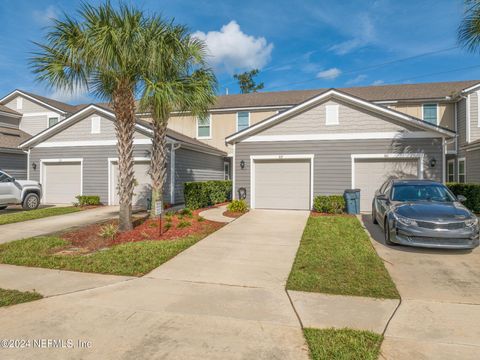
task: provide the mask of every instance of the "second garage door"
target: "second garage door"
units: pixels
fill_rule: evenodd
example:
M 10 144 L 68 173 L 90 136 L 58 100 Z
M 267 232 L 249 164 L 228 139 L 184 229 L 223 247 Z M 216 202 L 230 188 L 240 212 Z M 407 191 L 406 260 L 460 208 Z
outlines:
M 149 161 L 136 161 L 134 165 L 134 171 L 135 175 L 136 185 L 134 189 L 134 195 L 132 201 L 133 206 L 141 207 L 146 209 L 148 200 L 147 199 L 151 198 L 151 179 L 148 173 L 149 167 Z M 119 205 L 118 192 L 118 165 L 115 161 L 112 165 L 112 182 L 111 186 L 112 196 L 112 205 Z
M 355 159 L 355 178 L 354 187 L 361 189 L 360 210 L 363 212 L 371 211 L 372 201 L 376 191 L 385 181 L 391 178 L 419 178 L 419 161 L 417 158 L 405 159 L 386 159 Z
M 43 177 L 42 181 L 43 189 L 43 202 L 53 204 L 69 204 L 78 201 L 74 198 L 82 193 L 81 184 L 81 162 L 68 162 L 52 163 L 46 162 L 42 164 L 43 168 Z
M 306 210 L 310 209 L 310 159 L 293 159 L 291 160 L 255 160 L 253 165 L 254 177 L 254 204 L 255 208 L 275 209 L 291 209 Z

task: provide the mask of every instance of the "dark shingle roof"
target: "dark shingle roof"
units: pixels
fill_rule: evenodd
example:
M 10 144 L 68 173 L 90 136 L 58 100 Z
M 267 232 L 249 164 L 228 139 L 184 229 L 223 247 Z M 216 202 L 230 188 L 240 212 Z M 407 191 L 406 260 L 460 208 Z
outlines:
M 31 137 L 31 135 L 26 133 L 21 130 L 13 128 L 4 127 L 0 127 L 0 147 L 7 148 L 16 149 L 18 145 L 25 141 Z
M 29 92 L 21 90 L 19 90 L 19 91 L 36 99 L 51 106 L 68 113 L 72 113 L 77 111 L 77 106 L 72 105 L 49 98 L 42 96 Z

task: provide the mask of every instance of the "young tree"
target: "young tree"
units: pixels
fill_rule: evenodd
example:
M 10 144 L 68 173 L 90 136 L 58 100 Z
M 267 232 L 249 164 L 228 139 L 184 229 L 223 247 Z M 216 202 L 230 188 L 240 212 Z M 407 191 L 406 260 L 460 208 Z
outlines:
M 245 94 L 246 93 L 256 92 L 264 88 L 264 84 L 263 82 L 256 84 L 254 79 L 253 78 L 257 76 L 259 74 L 259 70 L 257 69 L 253 69 L 253 70 L 239 74 L 234 74 L 234 78 L 238 81 L 239 86 L 241 90 L 241 93 Z
M 135 94 L 141 79 L 145 59 L 147 18 L 142 11 L 122 4 L 116 9 L 108 2 L 97 7 L 84 3 L 81 7 L 78 20 L 65 14 L 63 20 L 56 20 L 47 33 L 44 44 L 35 43 L 39 49 L 31 60 L 33 70 L 39 80 L 47 82 L 50 86 L 59 89 L 72 91 L 79 87 L 84 87 L 98 97 L 111 103 L 116 118 L 115 123 L 118 153 L 119 177 L 118 181 L 120 210 L 119 217 L 119 230 L 124 231 L 132 228 L 131 216 L 134 181 L 133 137 L 135 128 Z
M 152 180 L 152 205 L 158 200 L 163 200 L 163 193 L 166 175 L 167 153 L 166 134 L 169 116 L 173 110 L 189 113 L 194 116 L 206 116 L 209 107 L 215 100 L 216 79 L 213 73 L 206 65 L 205 60 L 206 54 L 204 42 L 191 36 L 185 27 L 171 24 L 166 25 L 158 18 L 153 18 L 150 24 L 148 47 L 149 60 L 145 65 L 143 76 L 144 84 L 140 101 L 141 111 L 152 113 L 153 133 L 153 141 L 150 172 Z

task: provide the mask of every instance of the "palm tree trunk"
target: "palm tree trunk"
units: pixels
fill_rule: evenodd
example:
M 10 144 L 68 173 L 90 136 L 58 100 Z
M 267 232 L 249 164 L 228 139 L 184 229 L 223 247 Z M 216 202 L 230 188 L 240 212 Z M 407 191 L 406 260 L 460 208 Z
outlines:
M 116 117 L 115 126 L 118 143 L 117 142 L 118 162 L 118 184 L 119 204 L 120 208 L 119 213 L 119 231 L 127 231 L 132 229 L 132 199 L 134 187 L 134 173 L 133 142 L 135 127 L 135 105 L 133 92 L 129 87 L 116 91 L 113 97 L 113 107 Z
M 153 119 L 153 135 L 152 152 L 150 169 L 150 173 L 152 181 L 152 207 L 151 216 L 155 216 L 155 202 L 159 200 L 163 201 L 164 186 L 166 178 L 166 165 L 167 161 L 166 154 L 166 137 L 168 120 L 164 119 Z

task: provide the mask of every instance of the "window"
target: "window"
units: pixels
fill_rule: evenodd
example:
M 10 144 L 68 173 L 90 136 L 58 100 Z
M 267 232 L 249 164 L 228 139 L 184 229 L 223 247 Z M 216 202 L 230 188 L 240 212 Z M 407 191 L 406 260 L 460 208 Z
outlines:
M 49 117 L 48 120 L 48 127 L 54 126 L 54 125 L 58 123 L 59 119 L 58 117 Z
M 436 104 L 423 104 L 423 120 L 430 123 L 434 125 L 437 125 L 438 121 L 438 105 Z
M 447 182 L 453 182 L 455 181 L 454 172 L 454 160 L 449 160 L 447 164 Z
M 447 202 L 451 202 L 455 201 L 455 197 L 451 194 L 447 187 L 443 185 L 432 185 L 429 184 L 425 185 L 394 185 L 391 197 L 393 201 L 407 202 L 412 201 L 419 201 L 423 200 L 432 201 Z
M 458 160 L 458 182 L 463 183 L 467 182 L 466 181 L 466 169 L 465 158 L 463 158 Z
M 204 117 L 198 117 L 197 120 L 197 138 L 202 139 L 202 138 L 206 139 L 211 138 L 211 117 L 212 116 L 208 115 Z
M 326 105 L 326 125 L 338 125 L 339 123 L 339 116 L 338 118 L 339 112 L 339 105 Z
M 240 131 L 250 126 L 250 113 L 248 112 L 237 112 L 237 131 Z
M 4 183 L 12 181 L 10 180 L 11 178 L 6 173 L 0 172 L 0 182 Z
M 224 180 L 230 180 L 230 163 L 228 162 L 224 162 Z
M 16 100 L 16 106 L 17 110 L 21 110 L 23 107 L 23 98 L 19 97 Z
M 101 131 L 101 122 L 100 117 L 92 117 L 91 120 L 91 133 L 94 134 L 99 134 Z

